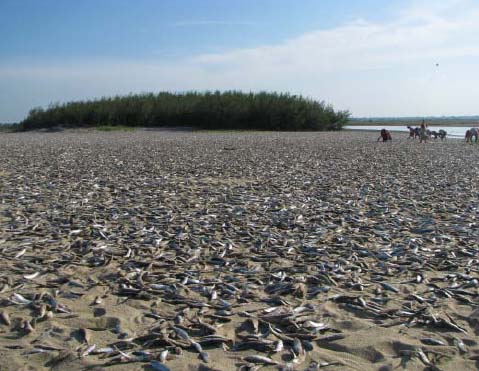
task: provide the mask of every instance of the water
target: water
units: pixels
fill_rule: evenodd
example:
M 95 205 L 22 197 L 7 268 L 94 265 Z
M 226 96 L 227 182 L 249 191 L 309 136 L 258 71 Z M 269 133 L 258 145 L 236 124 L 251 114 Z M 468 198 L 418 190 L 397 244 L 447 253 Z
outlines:
M 384 128 L 391 131 L 409 132 L 409 128 L 408 130 L 406 126 L 380 125 L 348 125 L 344 127 L 344 129 L 353 130 L 368 130 L 379 131 Z M 428 130 L 438 131 L 441 129 L 446 131 L 448 137 L 464 138 L 466 130 L 470 127 L 448 126 L 428 126 Z

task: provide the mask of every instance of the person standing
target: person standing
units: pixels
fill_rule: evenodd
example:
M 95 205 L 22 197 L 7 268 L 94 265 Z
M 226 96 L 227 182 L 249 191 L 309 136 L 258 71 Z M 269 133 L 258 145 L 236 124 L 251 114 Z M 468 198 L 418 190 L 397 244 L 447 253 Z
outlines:
M 427 141 L 428 136 L 427 133 L 427 125 L 426 125 L 424 120 L 423 119 L 421 124 L 420 131 L 420 143 L 424 142 L 425 144 Z

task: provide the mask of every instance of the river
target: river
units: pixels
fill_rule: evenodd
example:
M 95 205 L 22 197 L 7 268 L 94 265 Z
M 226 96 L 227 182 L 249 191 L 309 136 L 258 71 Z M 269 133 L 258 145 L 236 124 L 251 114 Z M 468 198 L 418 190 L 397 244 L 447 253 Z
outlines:
M 405 126 L 383 125 L 348 125 L 343 128 L 349 130 L 368 130 L 379 131 L 384 128 L 391 131 L 402 132 L 409 132 L 409 129 Z M 438 131 L 441 129 L 446 131 L 448 137 L 463 138 L 468 127 L 452 126 L 428 126 L 428 130 Z

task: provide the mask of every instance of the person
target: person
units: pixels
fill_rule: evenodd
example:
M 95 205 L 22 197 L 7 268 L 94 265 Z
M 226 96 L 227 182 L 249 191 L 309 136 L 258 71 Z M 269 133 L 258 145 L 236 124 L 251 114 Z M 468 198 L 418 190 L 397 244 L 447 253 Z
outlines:
M 392 141 L 392 137 L 390 132 L 389 131 L 385 129 L 381 129 L 379 138 L 376 140 L 378 141 L 382 139 L 383 142 L 390 141 Z
M 421 124 L 420 131 L 420 143 L 424 142 L 425 144 L 427 141 L 428 136 L 427 129 L 427 125 L 426 125 L 424 120 L 423 119 Z
M 472 145 L 473 141 L 473 138 L 475 138 L 474 142 L 477 143 L 479 139 L 479 128 L 472 128 L 468 130 L 467 129 L 465 136 L 466 143 L 470 142 Z
M 407 127 L 409 130 L 409 138 L 415 139 L 417 135 L 418 131 L 416 129 L 418 128 L 412 128 L 411 126 L 407 126 Z
M 439 131 L 439 136 L 441 140 L 441 141 L 445 139 L 446 138 L 447 132 L 445 130 L 441 129 Z

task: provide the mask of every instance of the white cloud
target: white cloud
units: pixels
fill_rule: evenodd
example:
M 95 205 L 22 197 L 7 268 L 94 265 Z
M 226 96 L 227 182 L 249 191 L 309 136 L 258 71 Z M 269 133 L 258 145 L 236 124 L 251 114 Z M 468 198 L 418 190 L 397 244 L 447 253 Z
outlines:
M 23 115 L 32 102 L 45 104 L 49 102 L 142 91 L 211 89 L 272 90 L 287 91 L 325 100 L 339 109 L 350 109 L 355 116 L 367 116 L 476 114 L 479 86 L 476 68 L 479 55 L 479 6 L 476 2 L 467 0 L 416 1 L 390 22 L 374 22 L 359 20 L 333 28 L 308 32 L 275 45 L 267 45 L 212 54 L 197 55 L 186 59 L 171 61 L 103 61 L 73 62 L 69 65 L 54 63 L 47 64 L 29 63 L 22 66 L 0 66 L 0 84 L 7 80 L 17 85 L 43 92 L 40 96 L 26 95 Z

